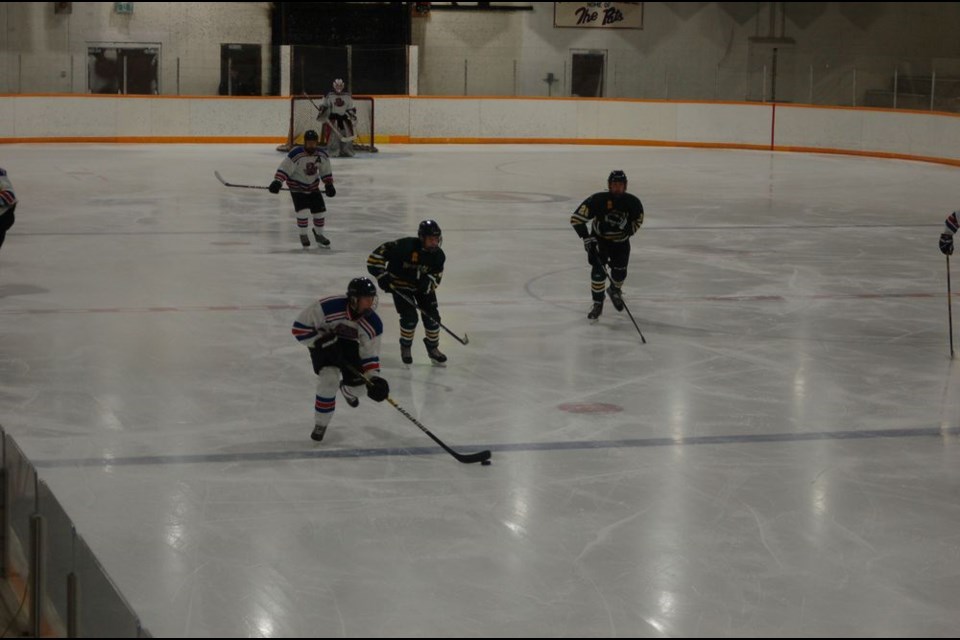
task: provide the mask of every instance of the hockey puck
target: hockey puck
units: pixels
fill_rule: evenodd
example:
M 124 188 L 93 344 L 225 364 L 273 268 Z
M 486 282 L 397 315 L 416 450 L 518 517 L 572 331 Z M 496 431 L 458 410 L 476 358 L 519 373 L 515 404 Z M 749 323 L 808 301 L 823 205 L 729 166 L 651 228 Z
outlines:
M 489 459 L 487 460 L 483 460 L 481 463 L 482 466 L 487 466 L 491 465 L 491 461 Z

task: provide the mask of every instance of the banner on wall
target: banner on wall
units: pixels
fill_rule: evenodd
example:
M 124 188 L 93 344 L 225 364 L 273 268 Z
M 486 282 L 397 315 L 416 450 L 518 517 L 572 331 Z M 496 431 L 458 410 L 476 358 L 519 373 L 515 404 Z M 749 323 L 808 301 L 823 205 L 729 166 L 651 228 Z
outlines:
M 566 28 L 643 29 L 644 2 L 554 2 L 554 26 Z

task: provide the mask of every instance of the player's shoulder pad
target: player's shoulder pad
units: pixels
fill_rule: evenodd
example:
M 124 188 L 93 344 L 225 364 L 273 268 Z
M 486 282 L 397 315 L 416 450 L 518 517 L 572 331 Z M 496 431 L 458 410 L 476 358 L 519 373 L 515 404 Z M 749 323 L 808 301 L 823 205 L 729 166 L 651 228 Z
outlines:
M 380 252 L 385 252 L 397 243 L 394 239 L 380 243 L 371 253 L 371 255 L 379 255 Z
M 294 146 L 288 154 L 288 158 L 294 159 L 300 154 L 304 153 L 304 148 L 301 146 Z
M 325 316 L 328 315 L 338 313 L 345 313 L 347 308 L 347 297 L 343 295 L 339 295 L 335 296 L 331 296 L 318 301 Z
M 371 338 L 382 335 L 383 333 L 384 327 L 381 317 L 374 311 L 372 311 L 360 320 L 360 325 L 367 324 L 372 331 Z M 371 333 L 368 330 L 368 335 Z
M 591 206 L 598 202 L 605 202 L 607 198 L 610 194 L 604 191 L 605 192 L 597 192 L 589 196 L 583 201 L 582 205 Z

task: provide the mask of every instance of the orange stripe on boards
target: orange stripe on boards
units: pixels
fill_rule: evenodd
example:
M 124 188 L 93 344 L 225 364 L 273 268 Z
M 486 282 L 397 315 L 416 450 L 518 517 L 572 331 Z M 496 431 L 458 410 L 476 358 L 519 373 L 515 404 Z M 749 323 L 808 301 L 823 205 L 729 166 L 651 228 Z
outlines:
M 637 146 L 700 148 L 734 149 L 751 150 L 769 150 L 769 144 L 752 144 L 645 140 L 601 139 L 568 139 L 546 138 L 496 138 L 450 137 L 439 138 L 409 137 L 407 141 L 412 144 L 547 144 L 580 145 Z
M 819 153 L 865 157 L 926 162 L 954 166 L 960 166 L 960 159 L 943 158 L 926 156 L 886 152 L 854 150 L 797 146 L 784 146 L 775 146 L 774 151 L 791 152 L 814 153 Z
M 942 116 L 947 116 L 955 118 L 960 118 L 960 113 L 937 111 L 895 108 L 873 107 L 830 105 L 818 105 L 791 103 L 789 104 L 780 104 L 781 109 L 791 109 L 795 108 L 804 109 L 834 110 L 857 111 L 873 112 L 896 113 Z
M 378 100 L 399 98 L 413 100 L 447 100 L 456 101 L 471 100 L 494 101 L 540 101 L 563 102 L 596 102 L 601 103 L 614 102 L 664 104 L 693 104 L 716 105 L 730 105 L 764 107 L 768 107 L 770 103 L 757 103 L 736 101 L 651 99 L 623 98 L 570 97 L 516 96 L 456 96 L 434 95 L 400 96 L 392 96 L 386 95 L 382 96 L 374 95 L 373 97 Z
M 243 143 L 259 143 L 280 144 L 286 142 L 286 138 L 279 138 L 272 136 L 257 136 L 249 137 L 231 136 L 227 137 L 215 136 L 137 136 L 105 137 L 94 136 L 90 137 L 71 137 L 67 138 L 49 137 L 0 138 L 0 144 L 27 143 L 119 143 L 123 144 L 134 143 L 214 143 L 218 144 Z
M 200 95 L 147 95 L 125 94 L 84 94 L 62 93 L 32 93 L 30 94 L 0 94 L 0 98 L 70 98 L 93 99 L 108 99 L 163 100 L 177 99 L 182 100 L 240 100 L 244 101 L 257 100 L 283 101 L 289 102 L 291 96 L 222 96 Z

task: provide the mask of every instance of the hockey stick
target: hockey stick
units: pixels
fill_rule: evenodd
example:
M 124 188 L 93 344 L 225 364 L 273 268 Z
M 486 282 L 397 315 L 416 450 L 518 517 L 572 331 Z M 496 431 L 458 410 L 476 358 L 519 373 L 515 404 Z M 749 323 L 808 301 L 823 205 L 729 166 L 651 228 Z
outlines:
M 321 107 L 315 102 L 313 98 L 309 96 L 309 95 L 305 90 L 302 94 L 302 96 L 308 99 L 310 103 L 314 106 L 318 113 L 318 115 L 321 110 Z
M 953 323 L 952 318 L 952 299 L 949 255 L 946 255 L 947 284 L 948 296 L 948 312 L 949 326 L 950 348 L 950 356 L 952 360 L 954 356 Z
M 647 344 L 645 338 L 625 302 L 621 296 L 621 301 L 625 310 L 633 323 L 641 338 L 643 344 Z M 605 278 L 609 281 L 612 287 L 613 283 L 612 279 L 604 266 L 598 253 L 594 249 L 594 255 L 597 261 L 597 265 L 600 267 L 604 274 Z
M 256 189 L 267 190 L 270 188 L 266 186 L 250 185 L 246 185 L 230 183 L 223 179 L 223 178 L 218 171 L 214 171 L 215 175 L 218 180 L 224 185 L 228 187 L 247 188 L 252 189 Z M 281 188 L 282 191 L 289 191 L 289 189 L 285 188 Z
M 405 417 L 412 422 L 448 453 L 460 462 L 466 464 L 479 462 L 487 464 L 492 455 L 491 450 L 485 450 L 469 454 L 462 454 L 455 451 L 448 446 L 436 436 L 425 426 L 399 405 L 398 403 L 388 396 L 386 400 Z M 368 387 L 372 386 L 371 380 L 364 374 L 349 364 L 341 365 L 353 374 L 362 378 Z
M 462 344 L 466 345 L 470 342 L 466 333 L 463 338 L 461 338 L 440 322 L 440 320 L 425 310 L 416 303 L 416 301 L 407 296 L 399 290 L 392 288 L 390 293 L 394 293 L 399 297 L 428 317 L 438 323 L 440 327 Z

